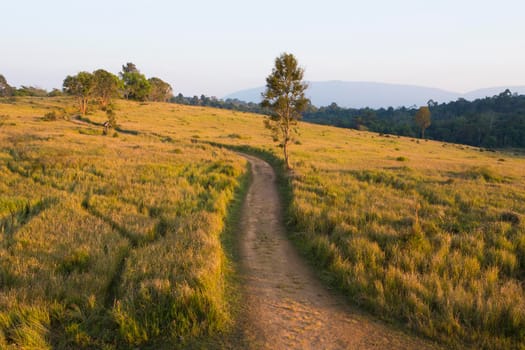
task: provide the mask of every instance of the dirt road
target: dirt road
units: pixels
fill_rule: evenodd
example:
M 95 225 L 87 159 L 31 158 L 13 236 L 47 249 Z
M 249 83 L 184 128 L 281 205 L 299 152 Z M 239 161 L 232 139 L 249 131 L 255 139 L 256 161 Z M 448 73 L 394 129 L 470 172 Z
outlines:
M 272 168 L 266 162 L 254 157 L 246 156 L 252 166 L 253 180 L 243 207 L 240 226 L 242 231 L 241 254 L 242 272 L 245 285 L 245 302 L 242 333 L 250 348 L 259 349 L 419 349 L 436 348 L 432 344 L 405 334 L 367 316 L 353 308 L 340 296 L 324 287 L 308 265 L 301 258 L 285 235 L 285 230 L 282 220 L 282 209 L 275 181 L 275 175 Z

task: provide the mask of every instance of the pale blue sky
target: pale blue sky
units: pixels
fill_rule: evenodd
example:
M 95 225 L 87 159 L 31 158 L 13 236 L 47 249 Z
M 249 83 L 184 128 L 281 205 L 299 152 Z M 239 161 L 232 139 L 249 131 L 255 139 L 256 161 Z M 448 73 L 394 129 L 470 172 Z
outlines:
M 221 96 L 237 90 L 264 85 L 264 79 L 270 73 L 275 57 L 283 52 L 292 52 L 306 69 L 306 79 L 314 81 L 328 80 L 372 81 L 424 85 L 463 92 L 489 86 L 525 85 L 525 0 L 442 0 L 438 1 L 394 0 L 343 1 L 273 0 L 256 1 L 224 0 L 220 1 L 114 0 L 67 1 L 63 0 L 0 0 L 0 13 L 2 32 L 0 36 L 0 71 L 12 85 L 36 85 L 46 88 L 60 87 L 65 76 L 83 70 L 90 71 L 101 68 L 117 73 L 125 62 L 132 61 L 148 77 L 157 76 L 169 82 L 177 93 Z

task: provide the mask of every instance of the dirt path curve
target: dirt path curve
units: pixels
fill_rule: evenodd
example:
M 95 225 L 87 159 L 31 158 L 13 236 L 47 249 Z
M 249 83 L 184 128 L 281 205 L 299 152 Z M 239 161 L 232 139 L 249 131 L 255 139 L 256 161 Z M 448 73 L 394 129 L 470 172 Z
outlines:
M 432 344 L 395 330 L 350 307 L 341 297 L 326 289 L 296 251 L 285 235 L 285 229 L 282 220 L 282 210 L 275 181 L 274 170 L 265 162 L 252 156 L 244 155 L 252 165 L 253 180 L 242 211 L 240 227 L 242 231 L 241 254 L 242 273 L 245 285 L 245 306 L 242 330 L 243 336 L 252 349 L 422 349 L 435 348 Z

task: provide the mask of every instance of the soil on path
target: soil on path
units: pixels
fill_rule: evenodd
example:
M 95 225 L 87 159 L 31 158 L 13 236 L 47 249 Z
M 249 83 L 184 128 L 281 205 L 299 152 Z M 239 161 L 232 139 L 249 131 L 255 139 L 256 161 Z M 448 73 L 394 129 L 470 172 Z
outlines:
M 286 236 L 282 218 L 282 209 L 273 170 L 267 163 L 255 157 L 244 155 L 252 165 L 253 180 L 242 210 L 240 228 L 242 232 L 240 248 L 243 280 L 245 284 L 242 334 L 247 347 L 255 349 L 432 349 L 438 348 L 429 342 L 413 337 L 373 319 L 350 306 L 343 297 L 327 289 L 298 254 Z

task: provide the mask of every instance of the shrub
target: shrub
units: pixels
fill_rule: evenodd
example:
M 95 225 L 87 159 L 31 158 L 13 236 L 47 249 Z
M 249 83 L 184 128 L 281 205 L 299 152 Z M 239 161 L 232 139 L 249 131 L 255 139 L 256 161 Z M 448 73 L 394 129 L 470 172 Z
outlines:
M 91 261 L 91 257 L 87 251 L 82 249 L 83 250 L 77 250 L 65 257 L 59 265 L 59 271 L 64 274 L 68 275 L 74 272 L 81 273 L 87 271 L 88 268 Z
M 520 216 L 513 212 L 507 211 L 500 214 L 500 220 L 506 222 L 512 223 L 514 225 L 518 225 L 520 222 Z
M 502 178 L 497 174 L 496 175 L 495 171 L 486 166 L 481 166 L 477 167 L 473 167 L 466 171 L 465 174 L 467 178 L 474 179 L 483 179 L 488 182 L 502 182 Z

